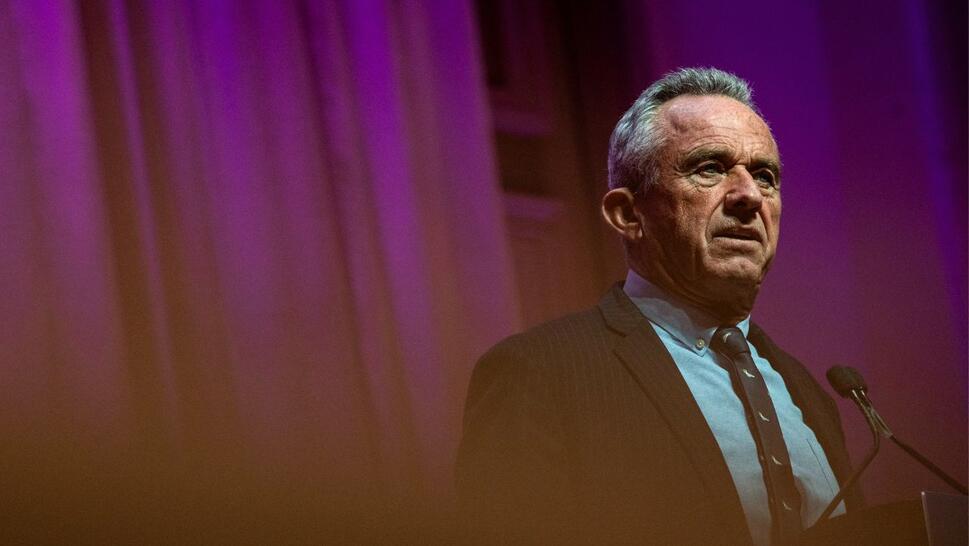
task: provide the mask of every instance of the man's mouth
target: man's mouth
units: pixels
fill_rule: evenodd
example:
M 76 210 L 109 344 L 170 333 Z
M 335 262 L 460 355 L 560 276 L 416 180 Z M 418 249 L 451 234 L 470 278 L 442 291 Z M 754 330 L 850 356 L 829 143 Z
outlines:
M 760 234 L 757 230 L 741 228 L 733 228 L 717 232 L 714 235 L 715 238 L 724 238 L 738 240 L 746 240 L 760 242 L 762 239 Z

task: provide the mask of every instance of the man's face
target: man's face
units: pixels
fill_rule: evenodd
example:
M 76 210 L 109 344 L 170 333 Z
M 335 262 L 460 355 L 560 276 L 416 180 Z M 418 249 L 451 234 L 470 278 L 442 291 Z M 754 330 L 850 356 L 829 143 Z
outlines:
M 765 122 L 749 108 L 738 101 L 722 96 L 680 96 L 664 104 L 657 114 L 658 127 L 666 139 L 659 149 L 658 180 L 635 204 L 643 225 L 640 257 L 652 279 L 677 294 L 703 307 L 750 307 L 776 251 L 781 211 L 779 157 L 776 144 Z

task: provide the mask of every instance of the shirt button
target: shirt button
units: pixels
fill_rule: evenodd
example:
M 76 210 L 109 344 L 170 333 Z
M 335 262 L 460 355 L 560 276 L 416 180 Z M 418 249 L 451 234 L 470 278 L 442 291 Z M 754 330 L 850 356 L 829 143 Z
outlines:
M 702 349 L 705 347 L 706 343 L 703 338 L 697 338 L 696 342 L 695 343 L 695 347 L 698 349 Z

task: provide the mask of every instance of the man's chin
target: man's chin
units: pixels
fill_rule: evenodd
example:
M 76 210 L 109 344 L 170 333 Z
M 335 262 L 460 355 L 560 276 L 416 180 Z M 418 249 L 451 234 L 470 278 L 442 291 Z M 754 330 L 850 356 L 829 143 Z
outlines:
M 762 262 L 749 259 L 746 257 L 735 257 L 725 260 L 721 260 L 708 270 L 709 276 L 713 278 L 718 279 L 728 286 L 735 286 L 739 288 L 745 286 L 759 286 L 765 276 L 767 268 Z
M 716 302 L 720 314 L 730 315 L 732 320 L 740 320 L 749 314 L 752 308 L 765 273 L 763 268 L 748 261 L 742 264 L 729 264 L 733 267 L 724 267 L 708 271 L 708 280 L 706 284 L 710 289 L 711 299 Z

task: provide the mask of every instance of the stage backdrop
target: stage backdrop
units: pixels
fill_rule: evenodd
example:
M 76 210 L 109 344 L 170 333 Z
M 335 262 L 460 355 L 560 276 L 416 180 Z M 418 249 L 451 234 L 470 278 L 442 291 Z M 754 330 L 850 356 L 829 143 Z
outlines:
M 277 520 L 286 533 L 308 533 L 347 520 L 346 512 L 370 513 L 370 503 L 447 495 L 469 369 L 483 349 L 520 326 L 492 155 L 490 119 L 469 2 L 395 2 L 49 1 L 0 1 L 0 348 L 0 495 L 5 526 L 39 537 L 177 537 L 196 528 L 243 538 Z
M 413 2 L 390 0 L 0 0 L 0 541 L 57 542 L 400 542 L 399 529 L 447 528 L 452 462 L 470 367 L 486 347 L 540 315 L 519 309 L 522 291 L 542 290 L 543 270 L 518 280 L 505 215 L 533 202 L 503 195 L 494 157 L 492 123 L 472 0 Z M 874 398 L 899 434 L 966 480 L 966 242 L 965 39 L 945 42 L 946 12 L 917 0 L 889 0 L 873 9 L 840 1 L 615 0 L 624 58 L 584 59 L 588 65 L 612 65 L 631 85 L 617 92 L 608 79 L 558 82 L 557 95 L 623 96 L 623 107 L 652 79 L 679 65 L 716 65 L 748 78 L 779 142 L 785 164 L 783 233 L 779 255 L 754 316 L 783 345 L 805 360 L 819 378 L 832 363 L 854 364 L 869 376 Z M 873 501 L 893 500 L 943 486 L 888 447 L 865 482 Z M 624 269 L 618 259 L 568 272 L 583 281 L 548 309 L 590 305 L 569 295 L 604 290 Z M 611 102 L 577 117 L 563 151 L 614 122 L 620 109 Z M 598 178 L 564 192 L 590 197 L 582 214 L 595 215 L 595 199 L 604 191 L 605 155 L 580 158 Z M 531 56 L 544 47 L 555 62 L 593 50 L 543 43 L 511 53 Z M 856 460 L 868 440 L 861 421 L 846 404 L 843 408 Z M 566 206 L 559 218 L 573 235 L 589 224 Z M 589 19 L 572 2 L 572 25 L 579 30 Z M 562 255 L 584 254 L 577 235 Z M 531 102 L 549 105 L 538 88 Z

